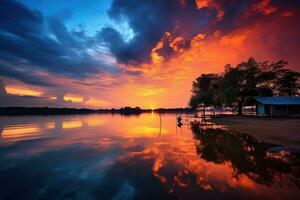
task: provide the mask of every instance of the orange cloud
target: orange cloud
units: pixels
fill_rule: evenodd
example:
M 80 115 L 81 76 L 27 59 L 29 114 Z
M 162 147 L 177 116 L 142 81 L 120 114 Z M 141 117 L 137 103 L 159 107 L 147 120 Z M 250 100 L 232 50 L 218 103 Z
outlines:
M 42 96 L 43 92 L 27 88 L 16 86 L 6 86 L 5 88 L 7 93 L 12 95 L 27 96 L 35 96 L 39 97 Z
M 169 47 L 170 47 L 176 52 L 183 52 L 184 49 L 179 46 L 183 44 L 184 44 L 185 41 L 183 37 L 182 36 L 178 36 L 176 37 L 169 43 Z
M 88 99 L 85 103 L 85 105 L 92 107 L 101 108 L 99 107 L 104 107 L 108 105 L 109 105 L 109 103 L 101 99 L 89 98 L 91 99 Z
M 212 1 L 210 0 L 194 0 L 196 1 L 196 5 L 198 9 L 205 8 L 203 7 L 208 7 L 210 2 Z
M 221 8 L 220 5 L 213 0 L 195 0 L 196 5 L 198 9 L 200 9 L 208 7 L 214 8 L 217 12 L 217 19 L 220 20 L 222 19 L 225 13 L 224 12 Z
M 153 63 L 163 62 L 162 61 L 164 60 L 163 56 L 159 55 L 160 54 L 156 51 L 163 48 L 163 43 L 162 38 L 152 50 L 151 53 L 151 58 Z
M 67 94 L 64 96 L 64 100 L 66 101 L 70 101 L 74 103 L 79 103 L 83 102 L 84 98 L 83 100 L 83 97 L 77 96 L 71 94 Z
M 255 11 L 262 13 L 264 15 L 269 15 L 275 13 L 278 9 L 277 7 L 270 5 L 271 1 L 269 0 L 264 0 L 254 5 L 252 9 Z
M 247 37 L 248 32 L 245 32 L 245 33 L 234 35 L 228 35 L 221 37 L 220 42 L 221 45 L 224 46 L 241 46 Z
M 152 88 L 150 89 L 146 89 L 139 92 L 138 91 L 138 95 L 143 96 L 150 96 L 159 95 L 165 92 L 167 90 L 164 88 Z
M 57 97 L 53 96 L 49 97 L 51 100 L 57 100 Z
M 282 16 L 285 17 L 290 17 L 294 15 L 294 12 L 290 11 L 287 11 L 283 13 Z

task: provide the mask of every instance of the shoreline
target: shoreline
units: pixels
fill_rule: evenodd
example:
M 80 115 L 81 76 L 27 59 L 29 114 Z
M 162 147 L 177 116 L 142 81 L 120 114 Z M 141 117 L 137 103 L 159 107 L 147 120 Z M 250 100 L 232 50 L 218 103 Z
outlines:
M 300 147 L 300 118 L 270 118 L 247 116 L 228 116 L 224 117 L 217 117 L 211 120 L 218 125 L 220 125 L 227 129 L 228 129 L 253 136 L 260 140 L 277 144 L 282 145 L 289 146 Z
M 185 108 L 169 108 L 147 109 L 142 109 L 138 107 L 133 108 L 129 107 L 126 107 L 118 109 L 113 108 L 111 109 L 98 109 L 76 108 L 61 108 L 41 107 L 0 107 L 0 116 L 17 116 L 30 115 L 62 115 L 85 114 L 110 114 L 133 115 L 139 115 L 143 113 L 148 113 L 152 112 L 159 113 L 185 113 L 189 112 L 189 109 Z

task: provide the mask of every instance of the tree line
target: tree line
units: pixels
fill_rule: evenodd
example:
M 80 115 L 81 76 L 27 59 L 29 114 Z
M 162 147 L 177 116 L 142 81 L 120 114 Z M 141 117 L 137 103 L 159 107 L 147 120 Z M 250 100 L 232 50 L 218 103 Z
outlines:
M 189 106 L 193 109 L 195 109 L 200 105 L 204 107 L 210 107 L 210 106 L 218 108 L 225 107 L 230 107 L 238 110 L 238 114 L 242 116 L 242 107 L 250 104 L 251 97 L 256 96 L 295 96 L 299 95 L 300 86 L 299 81 L 300 73 L 289 69 L 287 69 L 288 62 L 284 60 L 273 62 L 265 61 L 260 63 L 251 57 L 246 61 L 242 62 L 234 67 L 229 64 L 225 66 L 224 72 L 217 74 L 209 73 L 211 74 L 203 74 L 194 80 L 192 86 L 192 95 L 189 102 Z

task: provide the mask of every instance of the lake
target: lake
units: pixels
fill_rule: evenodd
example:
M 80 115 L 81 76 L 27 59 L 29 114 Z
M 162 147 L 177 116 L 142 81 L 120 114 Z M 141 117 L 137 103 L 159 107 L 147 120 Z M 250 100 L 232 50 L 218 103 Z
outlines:
M 300 156 L 298 148 L 281 146 L 260 141 L 248 135 L 231 131 L 223 127 L 211 124 L 205 125 L 184 123 L 181 127 L 176 126 L 176 114 L 165 114 L 148 113 L 134 116 L 126 116 L 106 114 L 43 116 L 26 116 L 0 117 L 0 199 L 112 199 L 116 200 L 143 199 L 298 199 L 300 192 Z

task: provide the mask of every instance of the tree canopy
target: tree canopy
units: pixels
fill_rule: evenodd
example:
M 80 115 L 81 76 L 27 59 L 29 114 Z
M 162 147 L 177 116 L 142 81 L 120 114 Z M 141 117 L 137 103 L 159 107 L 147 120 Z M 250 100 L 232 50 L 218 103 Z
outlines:
M 196 79 L 193 83 L 192 92 L 193 94 L 190 100 L 190 106 L 194 109 L 198 107 L 198 104 L 202 104 L 204 107 L 204 116 L 205 114 L 205 107 L 208 106 L 215 106 L 219 105 L 219 98 L 218 94 L 220 78 L 218 74 L 202 74 L 201 76 Z
M 192 90 L 192 95 L 189 103 L 192 108 L 197 108 L 198 105 L 219 107 L 221 106 L 237 108 L 239 114 L 242 114 L 242 107 L 249 103 L 250 97 L 257 96 L 272 96 L 276 95 L 285 96 L 294 96 L 299 94 L 300 87 L 299 82 L 300 73 L 285 68 L 289 62 L 282 60 L 275 62 L 257 62 L 254 58 L 250 58 L 246 61 L 242 62 L 235 67 L 228 64 L 225 67 L 224 73 L 220 74 L 203 74 L 197 78 L 193 83 Z

